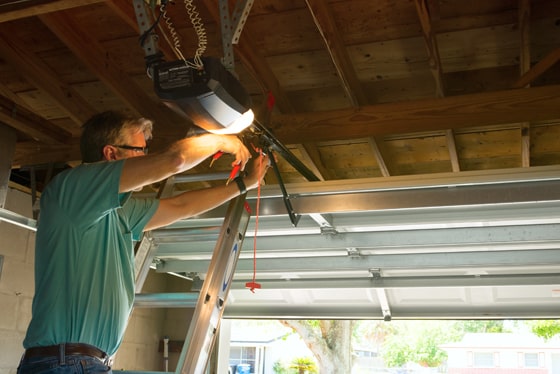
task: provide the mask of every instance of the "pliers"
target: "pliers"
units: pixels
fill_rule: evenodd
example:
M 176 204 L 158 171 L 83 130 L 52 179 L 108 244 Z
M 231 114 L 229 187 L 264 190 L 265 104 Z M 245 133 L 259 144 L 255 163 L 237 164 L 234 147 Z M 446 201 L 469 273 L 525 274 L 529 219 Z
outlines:
M 220 151 L 216 152 L 213 156 L 211 160 L 210 167 L 212 167 L 215 161 L 221 157 L 224 153 L 223 151 Z
M 239 164 L 234 165 L 226 182 L 226 186 L 227 185 L 236 177 L 239 172 L 241 167 L 241 163 L 237 163 Z M 213 155 L 210 165 L 211 168 L 213 164 L 213 163 L 218 159 L 225 153 L 221 151 L 219 151 Z

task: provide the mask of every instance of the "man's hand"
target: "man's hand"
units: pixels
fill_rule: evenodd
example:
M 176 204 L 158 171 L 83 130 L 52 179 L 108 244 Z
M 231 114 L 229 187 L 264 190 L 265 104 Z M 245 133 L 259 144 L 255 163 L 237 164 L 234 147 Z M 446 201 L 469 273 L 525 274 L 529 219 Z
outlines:
M 150 230 L 168 225 L 180 219 L 191 217 L 203 213 L 220 205 L 236 196 L 241 192 L 235 182 L 228 185 L 222 184 L 214 187 L 197 190 L 190 190 L 168 198 L 161 199 L 158 209 L 146 226 L 144 230 Z M 268 156 L 262 154 L 252 162 L 249 172 L 243 179 L 245 185 L 247 189 L 252 189 L 257 187 L 260 181 L 262 181 L 270 165 Z
M 222 143 L 219 150 L 226 153 L 229 153 L 235 156 L 235 159 L 232 163 L 232 167 L 238 164 L 242 165 L 241 166 L 241 170 L 244 170 L 247 163 L 251 156 L 250 152 L 247 148 L 241 141 L 238 137 L 231 135 L 222 135 L 220 140 Z
M 247 188 L 248 189 L 252 189 L 257 187 L 260 181 L 262 182 L 267 171 L 271 165 L 268 155 L 262 155 L 262 153 L 259 157 L 254 160 L 251 166 L 251 169 L 245 178 L 244 177 L 244 182 Z

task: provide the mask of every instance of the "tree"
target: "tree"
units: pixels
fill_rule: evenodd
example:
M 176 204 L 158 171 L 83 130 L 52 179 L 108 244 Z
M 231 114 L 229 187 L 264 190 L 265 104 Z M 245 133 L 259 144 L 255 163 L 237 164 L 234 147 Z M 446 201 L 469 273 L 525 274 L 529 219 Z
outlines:
M 395 324 L 381 320 L 361 320 L 363 321 L 358 321 L 354 324 L 353 335 L 353 342 L 357 344 L 360 347 L 369 347 L 378 350 L 384 343 L 388 336 L 394 335 L 396 331 Z
M 560 334 L 560 320 L 536 320 L 534 321 L 528 321 L 528 324 L 534 334 L 547 340 L 551 339 L 555 335 Z
M 301 358 L 295 358 L 290 366 L 292 368 L 296 369 L 297 373 L 298 374 L 307 374 L 316 373 L 317 369 L 315 363 L 311 358 L 303 357 Z
M 442 364 L 447 357 L 446 353 L 438 346 L 444 343 L 459 340 L 465 333 L 456 329 L 451 321 L 392 321 L 393 329 L 393 333 L 387 336 L 383 345 L 382 353 L 385 364 L 390 367 L 401 367 L 409 363 L 416 363 L 423 366 L 432 367 L 436 367 Z
M 454 323 L 453 329 L 463 333 L 503 333 L 507 331 L 504 327 L 504 322 L 501 320 L 466 320 L 464 321 L 458 321 Z
M 351 372 L 352 364 L 352 351 L 351 342 L 353 322 L 348 320 L 314 320 L 310 321 L 288 320 L 280 320 L 280 323 L 291 328 L 299 334 L 309 349 L 313 352 L 318 363 L 320 373 L 339 374 L 346 374 Z
M 300 357 L 298 358 L 294 358 L 289 364 L 285 364 L 280 361 L 275 362 L 273 366 L 273 370 L 275 374 L 312 374 L 317 373 L 317 367 L 315 362 L 313 358 L 307 357 Z

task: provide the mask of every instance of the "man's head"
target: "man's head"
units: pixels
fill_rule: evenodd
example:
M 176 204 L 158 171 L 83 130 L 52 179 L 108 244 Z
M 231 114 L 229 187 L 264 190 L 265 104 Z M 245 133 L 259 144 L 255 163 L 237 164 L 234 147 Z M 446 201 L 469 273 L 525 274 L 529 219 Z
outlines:
M 143 118 L 136 118 L 128 117 L 121 113 L 114 111 L 107 111 L 95 115 L 84 123 L 82 132 L 80 145 L 82 157 L 82 162 L 88 163 L 106 160 L 113 160 L 144 155 L 147 150 L 147 141 L 151 139 L 152 135 L 152 122 Z

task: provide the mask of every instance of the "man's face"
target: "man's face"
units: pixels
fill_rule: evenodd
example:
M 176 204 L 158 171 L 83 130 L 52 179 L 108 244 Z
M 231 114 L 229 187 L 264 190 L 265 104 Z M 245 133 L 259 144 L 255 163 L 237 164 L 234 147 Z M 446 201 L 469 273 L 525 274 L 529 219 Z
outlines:
M 147 146 L 145 138 L 143 132 L 136 132 L 126 137 L 128 140 L 126 144 L 114 144 L 105 146 L 104 151 L 104 155 L 106 160 L 111 161 L 136 157 L 143 156 L 147 153 Z M 142 187 L 136 189 L 133 191 L 138 192 L 142 190 Z
M 105 155 L 107 160 L 116 160 L 129 158 L 134 157 L 144 156 L 147 152 L 147 146 L 146 141 L 142 132 L 137 132 L 128 135 L 127 138 L 128 140 L 126 144 L 114 144 L 108 145 L 108 151 Z

